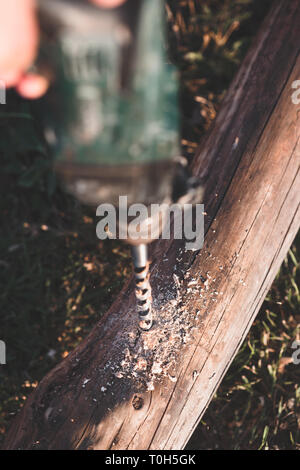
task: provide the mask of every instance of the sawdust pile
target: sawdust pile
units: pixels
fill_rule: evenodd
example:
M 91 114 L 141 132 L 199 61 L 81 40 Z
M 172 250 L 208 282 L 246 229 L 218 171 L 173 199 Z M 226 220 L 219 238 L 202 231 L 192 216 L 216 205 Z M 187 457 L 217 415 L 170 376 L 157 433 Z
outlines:
M 205 279 L 201 276 L 197 279 L 191 277 L 188 270 L 180 280 L 177 274 L 173 273 L 171 284 L 166 287 L 165 279 L 161 278 L 159 272 L 152 276 L 152 284 L 157 286 L 157 293 L 154 297 L 153 304 L 154 323 L 150 331 L 143 332 L 136 327 L 136 319 L 130 326 L 127 331 L 123 331 L 121 340 L 116 339 L 116 343 L 122 344 L 123 348 L 115 358 L 108 361 L 105 367 L 106 371 L 110 369 L 115 379 L 129 379 L 134 382 L 136 389 L 154 390 L 155 384 L 161 382 L 165 377 L 176 383 L 177 378 L 174 372 L 179 356 L 186 344 L 193 339 L 193 334 L 201 323 L 206 306 L 206 295 L 210 289 L 210 280 L 207 274 Z M 199 306 L 199 301 L 202 307 L 192 311 L 186 305 L 187 297 L 189 305 L 193 305 L 191 301 L 191 296 L 195 296 L 195 304 Z M 136 312 L 132 312 L 135 317 Z

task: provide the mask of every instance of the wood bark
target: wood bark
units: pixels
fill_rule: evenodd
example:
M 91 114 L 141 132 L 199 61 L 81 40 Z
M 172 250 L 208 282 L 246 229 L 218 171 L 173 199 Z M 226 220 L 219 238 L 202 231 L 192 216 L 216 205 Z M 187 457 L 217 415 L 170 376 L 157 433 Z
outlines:
M 152 248 L 151 278 L 154 302 L 155 324 L 149 332 L 139 332 L 137 325 L 132 279 L 127 285 L 104 317 L 83 342 L 42 380 L 10 428 L 4 449 L 183 449 L 192 434 L 245 337 L 298 230 L 300 222 L 299 203 L 299 164 L 300 160 L 299 129 L 300 106 L 292 102 L 292 83 L 300 78 L 299 40 L 300 6 L 298 0 L 284 1 L 275 4 L 257 36 L 229 90 L 211 132 L 201 143 L 193 162 L 193 171 L 205 181 L 205 240 L 203 248 L 198 252 L 185 251 L 184 240 L 156 241 Z

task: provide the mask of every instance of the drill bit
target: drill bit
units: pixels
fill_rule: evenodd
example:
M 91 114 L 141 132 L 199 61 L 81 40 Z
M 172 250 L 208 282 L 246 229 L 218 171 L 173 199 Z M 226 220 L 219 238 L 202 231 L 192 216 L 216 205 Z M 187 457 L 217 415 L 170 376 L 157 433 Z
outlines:
M 137 301 L 137 308 L 139 316 L 139 325 L 141 329 L 145 330 L 149 330 L 152 325 L 152 314 L 151 303 L 152 305 L 151 288 L 149 278 L 150 277 L 148 255 L 147 244 L 139 244 L 131 247 L 134 269 L 136 285 L 135 289 L 135 293 Z

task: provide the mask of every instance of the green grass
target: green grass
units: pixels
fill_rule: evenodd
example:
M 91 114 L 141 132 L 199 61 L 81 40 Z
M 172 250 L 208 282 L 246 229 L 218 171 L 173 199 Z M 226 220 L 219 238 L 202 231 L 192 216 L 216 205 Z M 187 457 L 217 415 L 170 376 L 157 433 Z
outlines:
M 10 93 L 7 106 L 1 108 L 0 123 L 1 198 L 0 267 L 0 339 L 5 341 L 7 346 L 7 364 L 0 367 L 0 442 L 3 438 L 11 420 L 41 378 L 85 337 L 117 295 L 131 271 L 128 247 L 117 242 L 99 242 L 95 236 L 95 214 L 65 194 L 55 180 L 47 153 L 31 118 L 27 103 Z M 300 366 L 291 362 L 293 340 L 299 339 L 299 322 L 300 302 L 298 285 L 299 273 L 299 236 L 291 248 L 253 326 L 189 444 L 190 448 L 214 449 L 299 449 L 299 378 Z M 272 1 L 246 0 L 170 1 L 169 20 L 171 39 L 170 53 L 180 67 L 182 80 L 182 113 L 183 151 L 191 157 L 198 141 L 214 119 L 226 90 L 265 14 Z

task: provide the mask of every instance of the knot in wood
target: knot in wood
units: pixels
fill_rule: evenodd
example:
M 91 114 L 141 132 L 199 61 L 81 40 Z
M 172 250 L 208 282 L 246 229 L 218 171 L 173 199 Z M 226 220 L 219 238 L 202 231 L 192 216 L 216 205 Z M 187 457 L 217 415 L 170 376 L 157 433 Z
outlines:
M 144 401 L 142 397 L 137 395 L 134 395 L 132 402 L 132 405 L 135 410 L 138 410 L 142 408 L 144 403 Z

